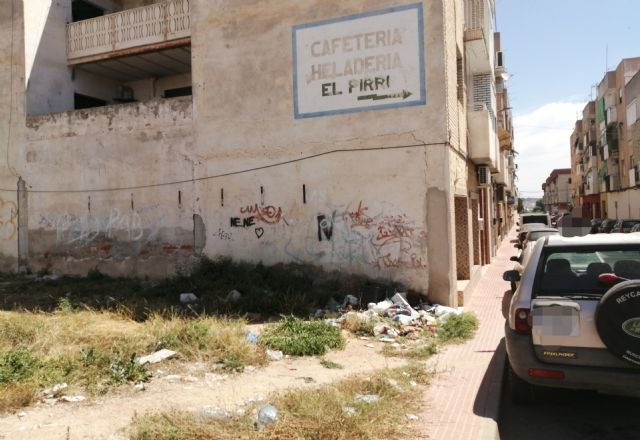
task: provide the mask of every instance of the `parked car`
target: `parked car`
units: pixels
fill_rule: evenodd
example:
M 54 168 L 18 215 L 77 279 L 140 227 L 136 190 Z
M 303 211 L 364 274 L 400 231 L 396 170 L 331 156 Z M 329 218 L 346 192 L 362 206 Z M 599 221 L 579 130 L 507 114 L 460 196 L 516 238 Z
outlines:
M 520 214 L 520 220 L 518 224 L 522 226 L 529 223 L 541 223 L 547 226 L 547 227 L 551 227 L 551 219 L 549 213 L 539 212 L 534 212 L 530 213 L 524 213 Z
M 552 235 L 560 235 L 559 229 L 553 228 L 536 228 L 528 231 L 525 236 L 522 242 L 522 246 L 523 250 L 527 247 L 527 245 L 531 244 L 541 238 Z
M 590 222 L 590 229 L 589 234 L 595 234 L 599 233 L 599 228 L 603 220 L 604 219 L 595 218 L 597 219 L 592 219 Z
M 527 233 L 532 230 L 539 229 L 545 229 L 550 227 L 542 223 L 529 223 L 524 225 L 517 229 L 518 234 L 515 247 L 521 246 L 523 241 L 525 238 Z
M 599 233 L 610 233 L 612 229 L 617 221 L 616 219 L 604 219 L 600 225 L 599 228 Z
M 514 269 L 521 273 L 528 262 L 529 257 L 537 240 L 550 235 L 559 235 L 558 229 L 542 227 L 540 228 L 536 228 L 526 232 L 521 245 L 515 245 L 521 249 L 521 250 L 517 256 L 511 258 L 511 261 L 517 262 Z M 515 292 L 517 286 L 517 282 L 511 281 L 511 292 Z
M 636 224 L 640 224 L 640 220 L 623 219 L 625 220 L 618 220 L 614 225 L 610 232 L 613 233 L 628 233 L 631 231 L 632 227 L 636 225 Z
M 588 389 L 605 393 L 640 397 L 640 285 L 640 234 L 624 235 L 614 234 L 577 237 L 548 236 L 537 241 L 521 274 L 516 270 L 504 272 L 505 281 L 521 282 L 508 305 L 505 337 L 508 360 L 508 390 L 514 402 L 533 401 L 539 386 L 563 388 Z

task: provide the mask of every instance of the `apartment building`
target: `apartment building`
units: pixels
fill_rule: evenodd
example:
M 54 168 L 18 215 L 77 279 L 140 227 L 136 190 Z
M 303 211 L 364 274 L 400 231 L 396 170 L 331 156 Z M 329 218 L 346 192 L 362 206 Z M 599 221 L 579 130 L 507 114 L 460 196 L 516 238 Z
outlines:
M 589 219 L 601 217 L 601 211 L 598 180 L 598 165 L 599 167 L 596 127 L 595 101 L 590 101 L 585 106 L 582 112 L 582 118 L 577 121 L 570 139 L 571 149 L 571 196 L 574 216 Z
M 571 212 L 572 208 L 571 189 L 572 187 L 571 168 L 565 168 L 563 169 L 554 169 L 546 180 L 542 186 L 543 194 L 543 202 L 545 207 L 545 211 L 554 215 L 560 215 Z
M 637 140 L 634 134 L 637 127 L 640 79 L 637 79 L 640 68 L 640 57 L 621 60 L 615 70 L 607 72 L 598 85 L 596 101 L 588 103 L 583 114 L 583 119 L 578 121 L 571 137 L 572 171 L 573 182 L 581 182 L 580 186 L 575 186 L 573 195 L 574 205 L 580 207 L 583 218 L 640 218 L 640 199 L 637 187 L 638 151 L 633 150 Z
M 508 224 L 514 188 L 513 140 L 501 53 L 496 57 L 493 0 L 381 1 L 260 0 L 255 2 L 191 0 L 10 0 L 0 3 L 0 181 L 3 230 L 0 253 L 6 268 L 49 269 L 66 273 L 85 274 L 91 267 L 115 275 L 161 277 L 187 268 L 202 255 L 271 264 L 291 262 L 397 282 L 443 304 L 457 304 L 457 281 L 471 278 L 474 267 L 488 262 Z

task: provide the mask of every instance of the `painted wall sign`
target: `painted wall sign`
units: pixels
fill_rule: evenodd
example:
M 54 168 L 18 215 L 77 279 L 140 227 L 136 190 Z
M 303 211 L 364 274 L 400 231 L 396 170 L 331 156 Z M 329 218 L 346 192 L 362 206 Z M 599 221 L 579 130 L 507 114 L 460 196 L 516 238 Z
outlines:
M 361 14 L 294 26 L 292 32 L 293 52 L 294 109 L 296 119 L 377 109 L 421 105 L 426 103 L 424 59 L 424 35 L 422 2 Z

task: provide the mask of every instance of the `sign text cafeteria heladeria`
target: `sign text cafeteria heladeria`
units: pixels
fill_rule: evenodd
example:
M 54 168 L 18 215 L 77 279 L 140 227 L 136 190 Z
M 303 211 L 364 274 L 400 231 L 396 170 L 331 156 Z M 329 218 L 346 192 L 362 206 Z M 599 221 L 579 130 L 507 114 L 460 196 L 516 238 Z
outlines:
M 426 103 L 424 59 L 424 35 L 422 2 L 345 17 L 294 26 L 293 33 L 294 110 L 296 119 L 388 108 L 421 105 Z

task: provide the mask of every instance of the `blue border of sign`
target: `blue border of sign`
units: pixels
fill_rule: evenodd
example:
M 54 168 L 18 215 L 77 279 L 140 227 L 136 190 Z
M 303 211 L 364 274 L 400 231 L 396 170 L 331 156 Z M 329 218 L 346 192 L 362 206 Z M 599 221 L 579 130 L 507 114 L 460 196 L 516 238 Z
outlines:
M 424 28 L 423 3 L 414 3 L 381 10 L 374 11 L 315 22 L 297 25 L 292 26 L 292 48 L 294 111 L 295 119 L 301 119 L 338 114 L 353 113 L 368 111 L 412 106 L 425 105 L 426 101 L 424 38 Z M 408 10 L 417 8 L 418 14 L 418 21 L 420 84 L 420 99 L 416 101 L 404 102 L 364 107 L 356 107 L 302 114 L 299 112 L 298 95 L 297 60 L 297 44 L 296 33 L 298 30 L 373 16 Z

